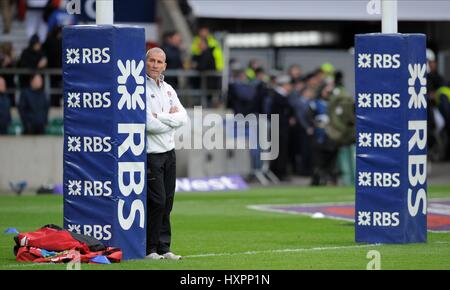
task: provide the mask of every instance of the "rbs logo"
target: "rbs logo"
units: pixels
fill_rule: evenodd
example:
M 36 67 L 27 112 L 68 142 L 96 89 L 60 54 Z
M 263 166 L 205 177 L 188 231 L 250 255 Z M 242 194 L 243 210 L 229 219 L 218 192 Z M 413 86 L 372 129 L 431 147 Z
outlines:
M 400 173 L 374 172 L 358 172 L 358 185 L 366 187 L 393 187 L 395 188 L 400 186 Z
M 68 196 L 93 196 L 97 197 L 102 196 L 106 197 L 111 196 L 112 192 L 111 185 L 112 185 L 111 181 L 104 181 L 106 182 L 98 181 L 92 181 L 86 180 L 83 182 L 80 180 L 68 180 Z
M 99 240 L 109 241 L 112 237 L 111 230 L 111 225 L 92 225 L 84 224 L 86 225 L 72 224 L 68 224 L 68 231 L 93 237 Z
M 358 107 L 361 108 L 400 108 L 400 94 L 396 93 L 395 94 L 383 93 L 384 94 L 376 93 L 372 94 L 368 93 L 358 93 Z
M 359 54 L 358 55 L 358 68 L 383 68 L 396 69 L 400 68 L 400 55 L 398 54 L 390 55 L 392 54 L 371 54 L 361 53 Z
M 70 48 L 66 49 L 66 64 L 79 64 L 81 60 L 81 64 L 98 64 L 102 63 L 104 64 L 110 62 L 110 48 L 106 47 L 107 48 L 80 48 L 82 49 L 76 48 Z
M 392 133 L 358 133 L 358 143 L 359 147 L 363 147 L 386 148 L 399 148 L 401 144 L 400 139 L 400 133 L 390 134 Z
M 68 152 L 91 152 L 95 153 L 102 152 L 110 152 L 112 148 L 111 141 L 111 137 L 88 137 L 68 136 L 67 142 L 68 148 Z M 83 142 L 83 147 L 82 145 Z
M 358 225 L 361 226 L 367 226 L 396 227 L 400 225 L 399 214 L 398 212 L 374 212 L 362 211 L 358 211 Z
M 90 92 L 81 93 L 69 92 L 67 95 L 67 107 L 70 108 L 96 108 L 94 109 L 101 108 L 109 108 L 111 105 L 111 97 L 110 92 L 101 93 L 97 92 L 89 93 Z

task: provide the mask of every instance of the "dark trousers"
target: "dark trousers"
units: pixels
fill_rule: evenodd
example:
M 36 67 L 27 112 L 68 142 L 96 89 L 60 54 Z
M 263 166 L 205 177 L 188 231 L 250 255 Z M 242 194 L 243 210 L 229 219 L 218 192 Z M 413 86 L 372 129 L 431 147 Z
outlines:
M 289 151 L 289 132 L 285 131 L 286 128 L 287 131 L 287 124 L 286 127 L 282 124 L 280 124 L 279 141 L 279 154 L 276 159 L 271 161 L 270 169 L 281 181 L 285 181 L 288 177 Z
M 326 141 L 324 145 L 324 143 L 319 143 L 315 141 L 312 147 L 313 168 L 311 184 L 315 186 L 320 185 L 328 185 L 328 182 L 335 186 L 337 183 L 338 174 L 336 164 L 338 151 L 338 147 L 330 142 L 332 141 Z
M 171 235 L 170 215 L 173 205 L 175 192 L 176 170 L 176 162 L 175 149 L 164 153 L 154 154 L 147 154 L 147 242 L 147 255 L 153 252 L 163 254 L 170 251 Z

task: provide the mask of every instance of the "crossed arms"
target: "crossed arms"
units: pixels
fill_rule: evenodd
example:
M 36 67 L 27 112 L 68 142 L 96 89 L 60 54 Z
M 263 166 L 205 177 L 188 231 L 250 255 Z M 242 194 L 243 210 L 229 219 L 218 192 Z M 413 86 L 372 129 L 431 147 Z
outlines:
M 154 134 L 159 134 L 167 132 L 180 127 L 187 123 L 188 119 L 187 114 L 184 108 L 181 104 L 177 98 L 175 105 L 171 107 L 169 113 L 152 113 L 151 109 L 148 105 L 146 110 L 147 118 L 147 132 Z

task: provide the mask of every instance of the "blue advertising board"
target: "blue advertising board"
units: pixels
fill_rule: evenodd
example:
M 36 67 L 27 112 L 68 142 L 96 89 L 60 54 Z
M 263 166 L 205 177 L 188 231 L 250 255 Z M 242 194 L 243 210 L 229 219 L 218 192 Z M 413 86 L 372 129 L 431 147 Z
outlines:
M 355 233 L 356 242 L 385 243 L 405 243 L 426 242 L 427 236 L 427 177 L 427 139 L 426 58 L 426 40 L 424 35 L 416 34 L 368 34 L 355 36 L 355 64 L 357 133 Z
M 64 164 L 63 168 L 64 214 L 64 227 L 70 231 L 92 236 L 102 241 L 106 246 L 121 247 L 125 260 L 145 257 L 146 245 L 146 151 L 145 124 L 146 120 L 145 93 L 145 52 L 144 29 L 135 27 L 118 27 L 110 25 L 81 25 L 63 28 L 64 129 Z

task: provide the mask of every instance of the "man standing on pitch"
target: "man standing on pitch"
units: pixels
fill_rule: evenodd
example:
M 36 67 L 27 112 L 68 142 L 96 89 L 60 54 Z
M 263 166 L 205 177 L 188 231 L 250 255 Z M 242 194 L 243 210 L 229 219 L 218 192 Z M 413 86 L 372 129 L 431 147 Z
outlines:
M 166 68 L 166 56 L 163 50 L 159 48 L 152 48 L 146 54 L 146 71 L 147 75 L 146 82 L 147 128 L 147 254 L 146 259 L 167 259 L 178 260 L 182 257 L 170 252 L 171 234 L 170 215 L 174 201 L 176 174 L 176 164 L 174 136 L 176 129 L 187 123 L 188 119 L 187 113 L 179 100 L 175 91 L 172 86 L 165 82 L 162 74 Z

